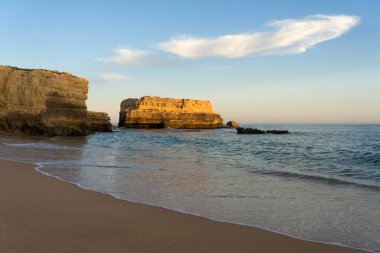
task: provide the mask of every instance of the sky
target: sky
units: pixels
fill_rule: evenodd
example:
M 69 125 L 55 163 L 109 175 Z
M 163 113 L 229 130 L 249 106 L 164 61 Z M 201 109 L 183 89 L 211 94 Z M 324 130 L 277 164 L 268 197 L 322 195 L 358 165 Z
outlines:
M 113 122 L 117 122 L 120 103 L 123 99 L 146 96 L 154 96 L 210 100 L 216 113 L 221 114 L 225 121 L 234 120 L 244 124 L 285 123 L 380 123 L 380 0 L 374 0 L 260 0 L 181 0 L 130 1 L 126 0 L 83 1 L 0 0 L 0 64 L 26 68 L 39 68 L 63 71 L 89 79 L 88 110 L 108 112 Z

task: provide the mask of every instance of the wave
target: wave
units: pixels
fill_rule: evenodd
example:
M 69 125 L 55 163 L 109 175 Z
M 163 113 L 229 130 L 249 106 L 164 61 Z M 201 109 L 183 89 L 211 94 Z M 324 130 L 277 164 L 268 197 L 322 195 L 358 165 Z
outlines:
M 3 142 L 2 144 L 7 147 L 24 148 L 30 148 L 49 149 L 74 149 L 74 147 L 70 146 L 64 146 L 56 144 L 52 144 L 44 142 L 26 143 L 5 143 Z
M 328 177 L 320 175 L 304 174 L 297 172 L 282 171 L 260 170 L 252 170 L 249 172 L 264 175 L 268 175 L 281 177 L 286 178 L 295 178 L 305 180 L 317 181 L 326 183 L 327 184 L 345 185 L 349 185 L 371 189 L 380 191 L 380 185 L 366 184 L 363 183 L 346 180 L 339 178 Z

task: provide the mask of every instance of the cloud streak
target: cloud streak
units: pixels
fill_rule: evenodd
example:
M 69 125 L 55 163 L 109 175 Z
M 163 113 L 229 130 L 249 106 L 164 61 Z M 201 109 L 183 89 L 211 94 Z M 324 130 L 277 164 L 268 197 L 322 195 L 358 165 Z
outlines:
M 122 74 L 116 73 L 106 73 L 99 76 L 98 80 L 104 82 L 113 82 L 129 80 L 131 78 L 128 76 L 126 76 Z
M 127 48 L 118 48 L 114 50 L 116 54 L 117 55 L 112 57 L 106 58 L 100 58 L 94 59 L 99 61 L 108 63 L 109 62 L 124 65 L 139 65 L 143 64 L 147 62 L 153 58 L 153 53 L 148 51 L 138 50 L 134 50 Z
M 268 32 L 249 33 L 230 35 L 226 35 L 214 38 L 201 38 L 186 36 L 181 36 L 173 38 L 167 42 L 159 43 L 156 48 L 187 59 L 197 59 L 206 57 L 237 58 L 259 55 L 274 55 L 297 54 L 305 52 L 311 47 L 315 45 L 338 37 L 347 32 L 353 27 L 360 23 L 360 18 L 356 16 L 336 15 L 315 15 L 309 16 L 302 19 L 290 19 L 273 21 L 268 26 L 273 30 Z

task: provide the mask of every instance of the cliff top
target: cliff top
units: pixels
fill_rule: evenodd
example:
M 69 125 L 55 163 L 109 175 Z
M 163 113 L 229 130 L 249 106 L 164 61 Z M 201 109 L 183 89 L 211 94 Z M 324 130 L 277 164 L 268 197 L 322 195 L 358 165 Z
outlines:
M 166 112 L 180 112 L 203 113 L 213 113 L 212 108 L 210 101 L 204 100 L 206 101 L 199 100 L 185 99 L 169 98 L 165 98 L 153 96 L 144 96 L 139 99 L 133 98 L 129 98 L 122 101 L 120 109 L 122 111 L 129 111 L 134 109 L 145 110 L 156 110 Z
M 85 78 L 73 75 L 67 72 L 63 72 L 55 70 L 39 69 L 35 69 L 21 68 L 12 66 L 4 65 L 0 65 L 0 69 L 7 69 L 23 71 L 28 72 L 39 71 L 53 73 L 60 75 L 67 75 L 71 76 L 75 78 L 85 79 Z
M 152 99 L 153 100 L 181 100 L 190 101 L 203 102 L 208 103 L 211 101 L 207 100 L 199 100 L 183 98 L 170 98 L 154 96 L 144 96 L 139 99 L 141 100 L 146 100 L 144 99 L 148 100 Z M 131 99 L 136 99 L 134 98 L 128 98 Z

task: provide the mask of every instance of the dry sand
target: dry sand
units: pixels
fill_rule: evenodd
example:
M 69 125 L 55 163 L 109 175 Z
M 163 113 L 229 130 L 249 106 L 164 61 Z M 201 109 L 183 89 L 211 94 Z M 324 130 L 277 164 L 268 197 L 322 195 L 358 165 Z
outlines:
M 207 252 L 226 252 L 230 253 L 247 252 L 270 253 L 281 252 L 301 253 L 344 252 L 364 252 L 358 250 L 300 240 L 254 228 L 214 221 L 208 219 L 180 213 L 156 207 L 119 200 L 107 195 L 82 189 L 74 185 L 40 174 L 33 169 L 33 165 L 0 160 L 0 253 L 20 252 L 24 253 L 35 252 L 41 253 L 48 252 L 92 252 L 112 253 L 121 252 L 155 252 L 174 253 L 190 252 L 194 253 Z

